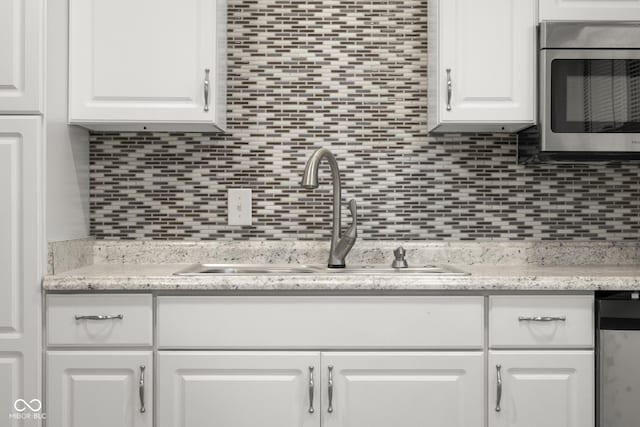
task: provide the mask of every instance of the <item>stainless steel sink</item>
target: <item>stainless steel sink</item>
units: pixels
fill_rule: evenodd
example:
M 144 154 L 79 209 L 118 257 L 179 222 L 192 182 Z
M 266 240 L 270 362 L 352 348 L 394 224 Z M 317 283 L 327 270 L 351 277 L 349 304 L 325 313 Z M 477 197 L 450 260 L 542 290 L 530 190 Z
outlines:
M 388 274 L 398 275 L 411 274 L 417 275 L 421 274 L 443 276 L 452 276 L 469 275 L 467 273 L 449 266 L 429 266 L 402 268 L 394 268 L 383 265 L 361 265 L 349 266 L 345 268 L 329 268 L 325 266 L 317 265 L 312 266 L 304 265 L 274 265 L 266 264 L 262 265 L 258 264 L 254 265 L 244 264 L 196 264 L 174 274 L 184 276 L 232 275 L 244 274 L 251 275 L 263 275 L 272 274 L 276 275 L 297 274 Z
M 269 274 L 307 274 L 317 272 L 314 268 L 298 265 L 294 266 L 282 265 L 256 265 L 234 264 L 197 264 L 176 273 L 174 275 L 195 276 L 201 275 L 248 274 L 258 275 Z
M 470 274 L 449 266 L 426 266 L 399 268 L 394 268 L 383 265 L 357 265 L 355 266 L 347 266 L 346 268 L 336 269 L 323 268 L 324 271 L 328 273 L 345 274 L 414 274 L 437 275 L 466 275 Z

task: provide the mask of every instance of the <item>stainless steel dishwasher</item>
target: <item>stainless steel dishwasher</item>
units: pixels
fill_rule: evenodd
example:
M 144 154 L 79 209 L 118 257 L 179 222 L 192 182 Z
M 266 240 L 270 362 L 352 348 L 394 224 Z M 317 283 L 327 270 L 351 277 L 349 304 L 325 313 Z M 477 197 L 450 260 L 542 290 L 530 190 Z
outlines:
M 597 414 L 599 427 L 640 427 L 640 292 L 604 292 L 597 295 L 597 393 L 598 407 Z

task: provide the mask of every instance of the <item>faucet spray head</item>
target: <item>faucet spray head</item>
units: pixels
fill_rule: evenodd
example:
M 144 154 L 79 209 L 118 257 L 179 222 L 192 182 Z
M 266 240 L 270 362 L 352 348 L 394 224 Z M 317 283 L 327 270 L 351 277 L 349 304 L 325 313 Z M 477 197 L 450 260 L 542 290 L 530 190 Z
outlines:
M 318 176 L 319 166 L 324 154 L 325 154 L 323 149 L 319 149 L 312 154 L 307 161 L 303 175 L 301 184 L 303 188 L 311 189 L 318 188 L 319 184 Z

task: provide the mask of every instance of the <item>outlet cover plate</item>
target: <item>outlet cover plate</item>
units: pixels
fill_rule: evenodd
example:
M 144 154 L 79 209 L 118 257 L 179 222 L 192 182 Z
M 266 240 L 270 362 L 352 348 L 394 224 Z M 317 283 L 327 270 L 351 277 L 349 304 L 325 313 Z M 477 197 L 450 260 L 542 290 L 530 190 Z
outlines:
M 228 189 L 228 225 L 237 226 L 243 226 L 252 225 L 252 189 Z

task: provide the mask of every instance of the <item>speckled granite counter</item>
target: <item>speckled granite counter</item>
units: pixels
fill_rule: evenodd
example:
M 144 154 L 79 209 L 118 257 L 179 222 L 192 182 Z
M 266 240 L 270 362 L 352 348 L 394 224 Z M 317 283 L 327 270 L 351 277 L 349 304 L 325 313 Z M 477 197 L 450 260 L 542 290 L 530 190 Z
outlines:
M 50 274 L 44 280 L 44 289 L 53 291 L 115 290 L 119 291 L 162 290 L 254 291 L 275 290 L 286 291 L 305 290 L 328 291 L 379 291 L 552 290 L 559 291 L 640 290 L 640 242 L 548 242 L 544 241 L 500 242 L 422 242 L 358 241 L 346 260 L 349 265 L 390 265 L 393 258 L 393 249 L 402 244 L 405 248 L 410 265 L 452 265 L 472 274 L 468 276 L 443 276 L 399 273 L 383 274 L 312 273 L 292 275 L 214 275 L 205 277 L 175 276 L 174 273 L 194 263 L 321 265 L 327 261 L 328 241 L 216 241 L 200 242 L 178 241 L 102 241 L 80 240 L 50 244 Z
M 185 268 L 189 264 L 95 264 L 44 278 L 44 288 L 49 291 L 117 290 L 122 291 L 158 290 L 261 291 L 267 290 L 282 291 L 438 291 L 583 291 L 610 290 L 640 290 L 640 265 L 605 266 L 512 266 L 480 265 L 456 267 L 471 274 L 467 276 L 441 276 L 394 273 L 373 275 L 367 274 L 319 273 L 275 275 L 214 275 L 205 277 L 175 276 L 175 272 Z

